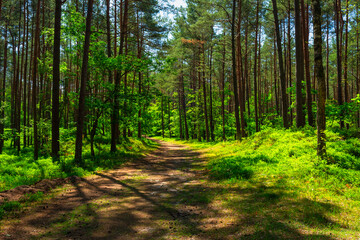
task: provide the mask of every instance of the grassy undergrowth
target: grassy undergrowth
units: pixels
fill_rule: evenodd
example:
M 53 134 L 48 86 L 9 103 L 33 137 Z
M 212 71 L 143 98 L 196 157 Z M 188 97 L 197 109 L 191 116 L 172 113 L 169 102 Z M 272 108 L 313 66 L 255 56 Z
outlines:
M 14 214 L 29 206 L 31 203 L 36 202 L 40 202 L 45 199 L 44 193 L 42 192 L 38 192 L 36 193 L 26 194 L 26 195 L 22 197 L 19 201 L 6 201 L 0 205 L 0 219 L 4 219 L 2 218 L 6 216 L 8 217 L 9 215 Z
M 44 179 L 64 178 L 70 176 L 84 176 L 89 175 L 95 171 L 99 171 L 114 168 L 131 159 L 142 156 L 143 154 L 156 146 L 155 142 L 145 139 L 129 139 L 118 146 L 118 150 L 115 154 L 110 153 L 109 144 L 104 144 L 101 149 L 97 148 L 95 157 L 91 157 L 89 145 L 85 145 L 83 154 L 85 163 L 84 167 L 78 167 L 73 164 L 73 157 L 74 141 L 63 142 L 61 147 L 64 152 L 64 154 L 58 163 L 53 163 L 51 156 L 42 156 L 36 161 L 33 160 L 33 153 L 31 148 L 24 148 L 19 155 L 16 156 L 13 149 L 5 149 L 4 153 L 0 155 L 0 191 L 8 190 L 21 185 L 30 185 Z
M 357 218 L 360 214 L 360 143 L 358 138 L 345 139 L 336 133 L 327 131 L 327 160 L 320 160 L 316 154 L 317 141 L 315 131 L 311 130 L 296 131 L 271 129 L 269 128 L 239 142 L 234 141 L 211 143 L 191 141 L 177 141 L 201 152 L 206 159 L 204 168 L 208 169 L 211 180 L 208 184 L 216 183 L 222 186 L 218 193 L 213 195 L 211 201 L 220 201 L 224 207 L 230 208 L 240 214 L 256 219 L 254 226 L 261 229 L 258 236 L 286 236 L 290 231 L 315 233 L 326 236 L 330 233 L 340 238 L 360 237 L 360 222 Z M 164 139 L 168 141 L 175 141 L 172 139 Z M 255 240 L 257 235 L 253 235 Z

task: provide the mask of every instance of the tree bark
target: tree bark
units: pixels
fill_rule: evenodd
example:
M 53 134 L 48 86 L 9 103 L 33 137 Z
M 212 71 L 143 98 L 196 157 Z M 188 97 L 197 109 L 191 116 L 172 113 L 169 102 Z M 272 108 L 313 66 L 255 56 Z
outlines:
M 296 56 L 296 123 L 297 127 L 304 127 L 305 125 L 305 115 L 303 109 L 304 98 L 303 95 L 304 68 L 304 62 L 302 34 L 302 27 L 301 20 L 300 7 L 299 0 L 294 0 L 295 6 L 295 34 Z
M 226 53 L 225 30 L 225 26 L 223 30 L 223 35 L 224 39 L 222 53 L 221 71 L 220 82 L 221 80 L 220 86 L 221 84 L 221 106 L 222 124 L 222 140 L 225 141 L 226 141 L 225 127 L 225 69 Z
M 32 89 L 32 95 L 33 117 L 33 123 L 34 141 L 34 160 L 38 160 L 39 144 L 38 138 L 37 113 L 37 78 L 38 58 L 40 50 L 40 14 L 41 0 L 38 0 L 37 3 L 35 31 L 34 48 L 33 60 L 32 73 L 32 80 L 33 84 Z
M 330 99 L 330 91 L 329 74 L 329 56 L 330 52 L 329 43 L 329 31 L 330 25 L 329 18 L 327 15 L 327 25 L 326 42 L 326 85 L 327 99 Z
M 280 77 L 281 91 L 283 98 L 282 104 L 283 110 L 283 123 L 285 128 L 289 128 L 288 113 L 288 100 L 287 102 L 288 97 L 286 91 L 286 81 L 284 67 L 283 60 L 282 47 L 280 35 L 279 24 L 277 6 L 276 0 L 272 0 L 273 6 L 273 11 L 275 23 L 275 27 L 277 43 L 278 56 L 279 60 Z
M 59 113 L 60 111 L 59 107 L 60 75 L 60 55 L 61 33 L 61 10 L 62 0 L 56 0 L 55 11 L 54 39 L 53 63 L 53 87 L 52 92 L 53 90 L 52 97 L 52 153 L 53 161 L 58 161 L 59 159 L 60 144 L 59 143 L 60 131 L 59 133 L 60 123 Z
M 321 16 L 322 18 L 321 11 L 321 7 L 320 0 L 312 0 L 313 7 L 313 11 L 314 37 L 314 51 L 315 75 L 317 82 L 318 87 L 317 108 L 317 127 L 318 141 L 317 152 L 320 157 L 324 157 L 326 153 L 326 137 L 325 133 L 326 127 L 325 108 L 326 94 L 326 85 L 325 76 L 322 59 L 322 45 Z
M 306 84 L 306 101 L 308 116 L 308 122 L 310 126 L 314 126 L 314 122 L 312 108 L 312 102 L 311 83 L 310 69 L 309 56 L 309 49 L 308 44 L 309 38 L 308 21 L 309 21 L 308 17 L 305 13 L 305 7 L 304 0 L 301 0 L 301 14 L 302 26 L 303 52 L 305 68 Z
M 90 45 L 91 25 L 93 10 L 93 0 L 88 0 L 88 8 L 86 21 L 85 42 L 84 40 L 83 58 L 81 72 L 80 92 L 79 103 L 78 113 L 77 130 L 76 136 L 75 159 L 75 163 L 80 166 L 84 164 L 82 157 L 82 148 L 83 144 L 82 140 L 82 136 L 84 128 L 85 109 L 86 105 L 85 106 L 86 88 L 88 76 L 88 69 L 89 49 Z
M 161 96 L 161 122 L 162 134 L 162 138 L 166 137 L 165 136 L 164 131 L 164 107 L 163 100 L 163 96 Z
M 346 0 L 346 16 L 345 35 L 345 47 L 344 52 L 345 50 L 344 57 L 344 87 L 345 101 L 346 103 L 350 102 L 349 92 L 348 75 L 348 39 L 349 13 L 349 4 L 348 0 Z M 347 122 L 346 127 L 348 129 L 349 129 L 349 125 Z
M 342 84 L 342 53 L 341 48 L 342 48 L 341 44 L 342 44 L 340 37 L 341 32 L 340 34 L 341 8 L 341 0 L 336 0 L 335 3 L 335 28 L 336 38 L 337 58 L 337 93 L 338 105 L 341 107 L 343 105 Z M 340 127 L 343 128 L 344 126 L 344 121 L 342 120 L 343 114 L 342 112 L 340 115 L 341 120 L 340 121 Z
M 203 43 L 202 45 L 202 66 L 200 66 L 202 70 L 202 79 L 203 91 L 204 109 L 205 122 L 206 132 L 206 141 L 209 142 L 210 140 L 209 124 L 208 119 L 207 99 L 206 88 L 206 82 L 205 65 L 205 47 Z
M 236 129 L 236 140 L 241 140 L 241 131 L 240 127 L 239 110 L 239 102 L 237 88 L 237 82 L 236 63 L 236 57 L 235 38 L 235 26 L 236 6 L 236 0 L 233 0 L 232 18 L 231 29 L 231 35 L 232 53 L 232 57 L 233 83 L 234 98 L 235 104 L 235 109 Z
M 4 125 L 3 120 L 5 117 L 5 112 L 1 105 L 5 100 L 6 88 L 6 83 L 7 63 L 7 54 L 8 40 L 7 42 L 8 27 L 7 22 L 5 28 L 4 48 L 4 55 L 3 62 L 4 60 L 3 67 L 3 76 L 1 85 L 2 87 L 0 93 L 0 119 L 1 117 L 2 121 L 0 121 L 0 154 L 2 153 L 4 144 L 4 140 L 3 136 L 4 132 Z

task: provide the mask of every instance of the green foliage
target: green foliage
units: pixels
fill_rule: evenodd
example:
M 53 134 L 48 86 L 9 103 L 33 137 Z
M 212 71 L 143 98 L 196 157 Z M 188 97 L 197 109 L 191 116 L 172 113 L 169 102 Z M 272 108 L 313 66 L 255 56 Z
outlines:
M 98 152 L 96 157 L 92 159 L 90 152 L 89 146 L 87 143 L 84 148 L 85 164 L 83 168 L 74 166 L 72 152 L 64 152 L 65 156 L 62 156 L 59 163 L 54 163 L 50 157 L 41 157 L 38 161 L 34 161 L 32 157 L 32 149 L 25 149 L 22 151 L 20 156 L 12 155 L 5 153 L 0 155 L 0 191 L 8 190 L 21 185 L 31 185 L 43 179 L 63 178 L 69 176 L 85 176 L 90 174 L 95 171 L 99 171 L 113 168 L 120 165 L 130 159 L 138 157 L 142 155 L 144 151 L 146 151 L 156 146 L 149 139 L 142 140 L 130 139 L 129 141 L 123 143 L 116 154 L 109 154 L 110 145 L 105 145 L 102 152 Z M 70 140 L 73 130 L 66 130 L 61 131 L 65 133 L 62 137 L 61 146 L 71 144 L 71 149 L 73 149 L 73 140 Z M 66 133 L 71 136 L 67 138 Z M 67 141 L 64 139 L 70 139 Z
M 315 130 L 311 128 L 305 129 L 302 131 L 267 128 L 240 142 L 228 142 L 208 143 L 188 142 L 194 149 L 204 149 L 207 153 L 209 160 L 207 167 L 211 176 L 215 179 L 219 180 L 234 181 L 251 181 L 258 182 L 279 180 L 286 182 L 289 186 L 296 187 L 307 191 L 309 187 L 326 189 L 327 192 L 339 194 L 356 200 L 360 199 L 360 157 L 360 144 L 358 139 L 354 138 L 343 140 L 340 134 L 335 132 L 327 131 L 327 160 L 322 160 L 317 157 L 316 152 L 317 143 Z
M 6 201 L 0 205 L 0 219 L 1 219 L 5 216 L 6 216 L 8 212 L 11 212 L 20 209 L 21 205 L 20 202 L 16 201 Z
M 232 157 L 224 158 L 214 161 L 210 162 L 208 168 L 209 166 L 211 176 L 218 180 L 225 179 L 230 179 L 234 178 L 239 179 L 250 179 L 253 174 L 253 170 L 247 166 L 247 162 L 248 163 L 252 161 L 249 159 L 243 159 L 239 157 L 235 156 Z
M 42 192 L 37 192 L 35 193 L 29 193 L 24 196 L 18 201 L 4 201 L 0 206 L 0 219 L 1 219 L 16 211 L 20 210 L 24 207 L 33 202 L 37 202 L 42 200 L 44 197 L 44 193 Z

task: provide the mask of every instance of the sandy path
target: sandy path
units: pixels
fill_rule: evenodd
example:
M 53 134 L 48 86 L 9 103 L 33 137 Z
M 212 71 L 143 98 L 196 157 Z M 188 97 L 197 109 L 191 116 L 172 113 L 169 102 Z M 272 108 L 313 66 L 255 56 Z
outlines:
M 125 165 L 119 169 L 97 174 L 95 177 L 86 178 L 67 186 L 52 199 L 31 210 L 16 220 L 11 220 L 3 225 L 0 234 L 0 239 L 173 239 L 209 239 L 202 235 L 208 223 L 203 219 L 211 220 L 216 214 L 206 204 L 207 199 L 198 193 L 202 191 L 201 182 L 202 175 L 200 171 L 192 170 L 202 163 L 198 153 L 186 149 L 185 147 L 164 142 L 160 142 L 161 146 L 155 151 L 144 158 Z M 196 193 L 196 198 L 192 199 L 193 193 Z

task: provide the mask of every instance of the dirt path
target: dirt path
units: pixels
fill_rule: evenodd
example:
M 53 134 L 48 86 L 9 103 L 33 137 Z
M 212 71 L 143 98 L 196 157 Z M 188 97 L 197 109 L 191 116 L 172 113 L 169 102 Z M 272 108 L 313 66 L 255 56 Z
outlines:
M 160 141 L 161 147 L 143 159 L 127 164 L 119 169 L 103 173 L 99 173 L 93 177 L 82 179 L 67 186 L 52 199 L 31 210 L 16 220 L 10 220 L 1 227 L 0 239 L 139 239 L 209 239 L 207 232 L 210 223 L 212 227 L 223 223 L 216 220 L 218 213 L 209 207 L 206 190 L 201 187 L 203 175 L 197 166 L 202 164 L 199 154 L 186 149 L 185 147 Z
M 58 190 L 54 197 L 31 209 L 17 218 L 8 220 L 1 225 L 0 239 L 87 239 L 122 239 L 126 240 L 141 239 L 191 239 L 195 240 L 262 239 L 354 239 L 350 237 L 334 238 L 323 226 L 336 223 L 325 216 L 333 209 L 331 205 L 289 196 L 283 186 L 268 187 L 261 182 L 244 185 L 229 184 L 223 185 L 207 179 L 207 174 L 203 172 L 205 162 L 198 153 L 182 146 L 159 141 L 161 147 L 144 158 L 127 164 L 118 169 L 98 174 L 89 178 L 80 179 L 74 178 L 73 182 Z

